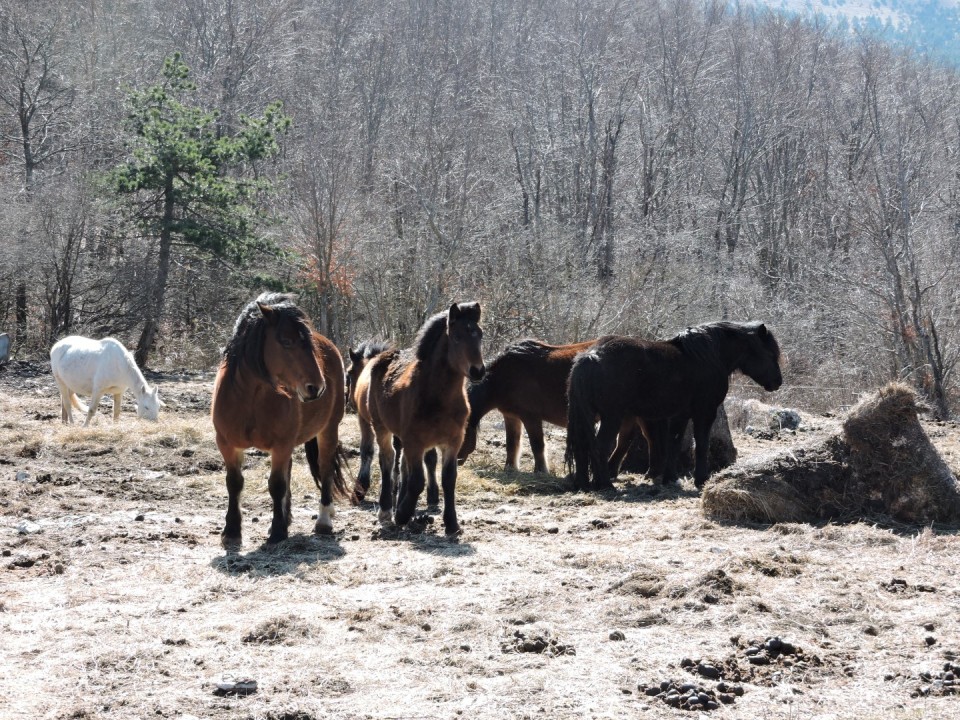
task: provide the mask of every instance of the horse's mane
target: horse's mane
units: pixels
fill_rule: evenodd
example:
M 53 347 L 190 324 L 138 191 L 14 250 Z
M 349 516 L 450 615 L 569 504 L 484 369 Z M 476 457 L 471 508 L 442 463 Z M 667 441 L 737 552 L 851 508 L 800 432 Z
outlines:
M 298 328 L 301 338 L 305 342 L 312 342 L 312 328 L 306 315 L 294 302 L 294 296 L 290 294 L 265 292 L 249 303 L 241 312 L 235 324 L 233 334 L 226 346 L 223 353 L 227 368 L 226 375 L 231 378 L 241 364 L 245 364 L 260 378 L 269 381 L 269 374 L 264 362 L 263 349 L 267 324 L 258 304 L 270 305 L 279 321 L 287 320 Z
M 748 323 L 729 321 L 718 321 L 687 328 L 672 339 L 668 341 L 678 347 L 686 354 L 701 362 L 718 365 L 722 364 L 719 352 L 719 346 L 724 337 L 733 334 L 744 337 L 756 331 L 761 323 Z M 762 341 L 770 347 L 775 350 L 775 356 L 779 359 L 780 351 L 779 346 L 772 333 L 768 332 Z
M 353 352 L 360 355 L 365 361 L 383 352 L 394 348 L 393 343 L 388 341 L 376 340 L 368 340 L 361 343 Z
M 539 357 L 544 357 L 548 356 L 553 348 L 538 340 L 528 338 L 511 344 L 505 348 L 499 357 L 503 357 L 509 355 L 515 355 Z
M 410 349 L 418 361 L 427 361 L 437 344 L 446 333 L 448 312 L 441 312 L 430 317 L 420 329 Z

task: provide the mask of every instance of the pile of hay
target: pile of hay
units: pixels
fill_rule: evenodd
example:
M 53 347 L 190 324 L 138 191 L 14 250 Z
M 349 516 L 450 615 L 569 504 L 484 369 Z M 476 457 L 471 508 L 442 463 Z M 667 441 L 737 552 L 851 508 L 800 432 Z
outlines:
M 839 431 L 821 441 L 801 445 L 780 453 L 730 468 L 714 476 L 703 489 L 702 502 L 704 513 L 712 518 L 740 521 L 773 522 L 800 522 L 884 514 L 906 523 L 960 522 L 960 486 L 918 422 L 918 403 L 912 390 L 902 384 L 891 384 L 862 399 L 847 415 Z
M 727 416 L 723 405 L 720 405 L 710 432 L 708 459 L 710 472 L 715 473 L 734 464 L 737 459 L 737 450 L 733 443 Z M 621 472 L 642 474 L 649 469 L 649 454 L 646 442 L 641 437 L 631 448 L 621 465 Z M 682 441 L 677 469 L 680 476 L 692 475 L 695 463 L 694 451 L 693 428 L 691 420 L 687 425 Z

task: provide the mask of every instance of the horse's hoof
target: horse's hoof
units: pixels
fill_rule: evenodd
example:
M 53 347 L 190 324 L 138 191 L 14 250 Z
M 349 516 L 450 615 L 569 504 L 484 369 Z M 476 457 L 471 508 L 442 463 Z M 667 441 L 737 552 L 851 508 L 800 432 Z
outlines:
M 390 510 L 380 509 L 378 513 L 378 520 L 381 525 L 387 527 L 394 525 L 392 514 Z
M 329 536 L 334 534 L 334 530 L 332 525 L 322 524 L 319 523 L 315 524 L 314 533 L 321 536 Z
M 460 537 L 463 533 L 462 529 L 458 523 L 453 526 L 445 529 L 445 533 L 446 537 L 452 539 Z
M 228 536 L 221 533 L 221 545 L 226 552 L 234 553 L 239 552 L 242 547 L 242 540 L 241 536 Z

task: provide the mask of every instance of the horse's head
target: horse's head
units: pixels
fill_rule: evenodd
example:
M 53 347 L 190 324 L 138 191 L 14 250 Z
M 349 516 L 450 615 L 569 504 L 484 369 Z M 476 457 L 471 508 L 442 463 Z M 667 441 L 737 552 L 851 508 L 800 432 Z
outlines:
M 747 347 L 739 366 L 740 371 L 748 376 L 768 391 L 776 391 L 782 384 L 782 375 L 779 362 L 780 358 L 780 348 L 775 338 L 763 323 L 751 323 L 746 326 Z
M 301 313 L 288 311 L 290 306 L 274 306 L 258 302 L 257 304 L 266 324 L 263 345 L 263 361 L 271 382 L 281 392 L 290 396 L 296 395 L 303 403 L 318 399 L 326 389 L 326 382 L 320 365 L 311 327 Z
M 152 421 L 158 420 L 159 408 L 165 404 L 158 398 L 158 388 L 154 387 L 153 389 L 145 392 L 139 397 L 137 404 L 137 411 L 138 417 Z
M 486 370 L 482 355 L 481 345 L 483 332 L 479 325 L 481 310 L 478 302 L 454 303 L 449 310 L 447 320 L 447 332 L 449 340 L 448 357 L 451 365 L 472 380 L 477 381 L 483 378 Z

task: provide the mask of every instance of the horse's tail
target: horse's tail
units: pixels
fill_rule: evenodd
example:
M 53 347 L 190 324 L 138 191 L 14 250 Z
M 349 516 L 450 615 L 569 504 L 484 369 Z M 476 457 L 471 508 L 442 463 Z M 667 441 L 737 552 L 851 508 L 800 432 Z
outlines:
M 596 412 L 593 406 L 591 394 L 593 387 L 592 377 L 595 369 L 596 358 L 591 352 L 580 356 L 574 361 L 568 381 L 568 418 L 565 463 L 568 472 L 576 472 L 575 485 L 576 489 L 586 489 L 580 486 L 589 481 L 589 460 L 595 453 L 596 440 L 594 430 Z
M 79 411 L 83 413 L 87 413 L 89 409 L 85 404 L 81 402 L 76 394 L 71 391 L 70 394 L 70 402 L 73 407 Z
M 348 485 L 344 468 L 349 468 L 346 455 L 342 445 L 339 442 L 331 460 L 333 485 L 331 489 L 334 498 L 345 499 L 352 497 L 353 491 Z M 322 473 L 319 461 L 319 448 L 317 438 L 311 438 L 305 442 L 304 448 L 311 474 L 317 487 L 321 490 Z

